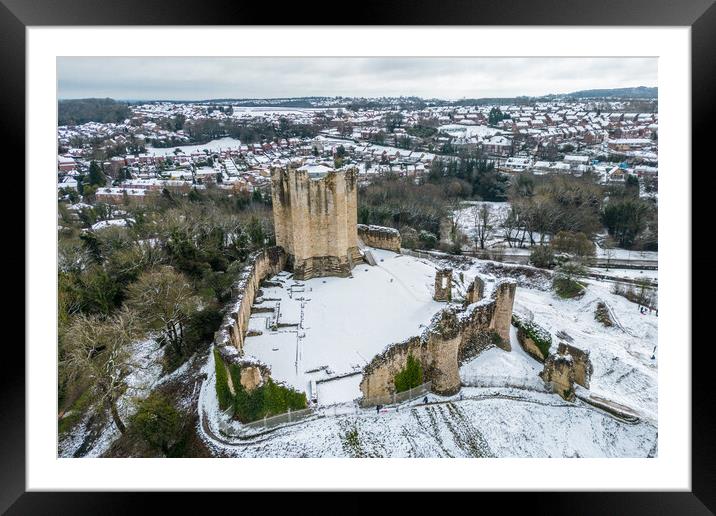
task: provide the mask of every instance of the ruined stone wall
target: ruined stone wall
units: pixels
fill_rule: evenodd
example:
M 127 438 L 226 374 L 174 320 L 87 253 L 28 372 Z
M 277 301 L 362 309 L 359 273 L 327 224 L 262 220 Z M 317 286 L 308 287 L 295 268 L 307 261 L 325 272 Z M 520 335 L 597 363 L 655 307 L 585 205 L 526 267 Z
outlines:
M 307 171 L 289 167 L 284 168 L 274 167 L 271 172 L 273 209 L 276 244 L 284 248 L 287 254 L 287 267 L 294 272 L 295 279 L 305 279 L 322 276 L 348 276 L 356 259 L 360 257 L 357 236 L 357 170 L 353 169 L 331 171 L 319 177 L 311 177 Z
M 517 332 L 517 337 L 520 344 L 525 352 L 529 355 L 536 360 L 540 362 L 544 362 L 546 358 L 533 339 L 526 333 L 524 329 L 518 327 Z
M 246 265 L 240 274 L 238 280 L 232 287 L 232 302 L 215 340 L 216 345 L 231 345 L 236 348 L 239 354 L 243 355 L 243 345 L 247 330 L 252 306 L 262 280 L 278 273 L 284 269 L 286 262 L 286 254 L 281 247 L 270 247 L 251 255 Z
M 448 268 L 444 268 L 436 271 L 434 286 L 434 292 L 433 299 L 437 301 L 450 301 L 452 297 L 452 269 Z
M 221 326 L 215 335 L 214 343 L 227 370 L 228 382 L 230 391 L 235 395 L 235 388 L 228 373 L 228 364 L 235 364 L 241 367 L 241 383 L 244 388 L 250 391 L 262 384 L 265 379 L 270 375 L 270 367 L 253 358 L 244 356 L 243 347 L 244 341 L 247 331 L 252 306 L 262 281 L 267 277 L 277 274 L 284 269 L 286 262 L 286 254 L 281 247 L 270 247 L 252 254 L 249 258 L 237 281 L 232 287 L 232 301 L 225 315 Z
M 433 392 L 446 395 L 458 392 L 461 385 L 459 366 L 465 360 L 472 358 L 495 344 L 498 331 L 504 331 L 503 313 L 511 312 L 514 297 L 515 283 L 509 280 L 503 280 L 496 285 L 497 294 L 464 307 L 449 306 L 436 314 L 427 329 L 420 335 L 390 346 L 382 353 L 373 358 L 363 371 L 363 378 L 360 385 L 364 398 L 388 396 L 395 392 L 394 377 L 407 365 L 407 357 L 411 354 L 421 363 L 424 373 L 423 382 L 431 381 Z M 511 317 L 507 319 L 507 329 L 508 335 Z M 507 289 L 509 296 L 502 292 L 503 287 Z M 500 320 L 494 320 L 499 313 Z
M 379 226 L 358 224 L 357 229 L 358 237 L 368 246 L 400 253 L 401 241 L 401 237 L 399 231 L 393 228 Z
M 510 338 L 510 326 L 512 318 L 512 313 L 516 289 L 516 282 L 510 279 L 506 279 L 497 283 L 492 293 L 492 297 L 496 302 L 496 306 L 491 328 L 495 330 L 501 339 L 501 341 L 498 346 L 507 351 L 511 351 Z
M 552 342 L 551 334 L 545 329 L 532 321 L 526 320 L 514 313 L 513 314 L 512 321 L 517 330 L 517 339 L 524 351 L 537 361 L 542 362 L 548 357 Z
M 590 385 L 590 381 L 593 371 L 593 366 L 590 359 L 589 351 L 580 349 L 574 346 L 562 342 L 558 346 L 558 355 L 569 355 L 573 358 L 574 378 L 574 382 L 588 389 Z
M 564 343 L 560 343 L 556 354 L 549 355 L 545 361 L 544 370 L 539 374 L 543 381 L 552 387 L 553 391 L 571 402 L 575 397 L 574 387 L 575 383 L 588 389 L 593 369 L 589 356 L 589 352 Z
M 226 377 L 228 388 L 232 395 L 236 394 L 236 387 L 233 383 L 232 377 L 229 366 L 234 365 L 240 367 L 240 382 L 243 388 L 250 392 L 264 383 L 270 377 L 270 367 L 252 357 L 241 356 L 233 345 L 216 345 L 219 352 L 219 357 L 226 372 Z
M 478 276 L 476 276 L 471 284 L 468 286 L 465 297 L 465 306 L 474 303 L 480 300 L 484 297 L 485 284 L 483 280 Z M 462 278 L 462 272 L 461 275 Z
M 569 401 L 573 401 L 575 397 L 574 388 L 574 373 L 572 356 L 564 355 L 552 354 L 546 359 L 544 368 L 540 375 L 543 381 L 552 387 L 553 391 Z

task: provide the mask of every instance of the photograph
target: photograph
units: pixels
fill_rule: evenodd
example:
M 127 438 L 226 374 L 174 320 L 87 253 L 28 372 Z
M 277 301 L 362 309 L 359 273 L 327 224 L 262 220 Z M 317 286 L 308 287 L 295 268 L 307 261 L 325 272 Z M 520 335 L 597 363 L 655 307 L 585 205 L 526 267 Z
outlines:
M 444 56 L 214 56 L 60 55 L 56 57 L 56 275 L 57 281 L 56 458 L 420 458 L 659 459 L 659 406 L 659 169 L 660 67 L 656 56 Z

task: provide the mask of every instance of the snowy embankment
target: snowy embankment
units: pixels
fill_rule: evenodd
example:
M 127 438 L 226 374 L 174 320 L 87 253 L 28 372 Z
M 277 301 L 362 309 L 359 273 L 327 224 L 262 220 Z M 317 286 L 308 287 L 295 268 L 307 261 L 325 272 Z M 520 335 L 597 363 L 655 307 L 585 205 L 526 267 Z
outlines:
M 588 286 L 584 295 L 581 299 L 562 300 L 546 287 L 547 282 L 534 278 L 526 278 L 518 283 L 514 307 L 515 312 L 538 324 L 551 333 L 553 342 L 551 352 L 555 352 L 559 342 L 563 341 L 590 352 L 590 357 L 594 367 L 590 389 L 592 393 L 628 406 L 645 418 L 656 422 L 658 393 L 657 389 L 658 355 L 655 351 L 658 337 L 658 317 L 654 314 L 641 314 L 637 305 L 622 297 L 612 293 L 613 283 L 595 280 L 581 280 Z M 476 261 L 474 265 L 463 271 L 466 285 L 479 272 L 487 281 L 488 286 L 496 280 L 499 269 L 490 269 L 494 274 L 485 274 L 485 261 Z M 614 326 L 607 328 L 595 319 L 596 306 L 600 301 L 605 303 L 616 320 Z M 510 270 L 508 266 L 501 272 L 505 274 Z
M 137 411 L 137 402 L 146 398 L 155 387 L 169 376 L 162 377 L 162 358 L 165 350 L 160 348 L 155 340 L 151 338 L 135 342 L 132 346 L 132 367 L 124 380 L 127 387 L 118 402 L 118 411 L 121 419 L 126 425 L 129 419 Z M 113 441 L 119 437 L 120 432 L 106 410 L 98 409 L 98 411 L 89 410 L 75 427 L 73 431 L 60 440 L 58 446 L 58 457 L 98 457 L 108 450 Z
M 236 457 L 647 457 L 656 454 L 656 427 L 646 422 L 631 424 L 620 421 L 581 402 L 565 402 L 555 395 L 510 389 L 466 388 L 462 390 L 463 398 L 440 402 L 441 398 L 431 394 L 428 405 L 412 403 L 378 413 L 368 409 L 360 414 L 316 419 L 280 429 L 255 439 L 231 445 L 211 441 L 207 443 L 216 455 Z

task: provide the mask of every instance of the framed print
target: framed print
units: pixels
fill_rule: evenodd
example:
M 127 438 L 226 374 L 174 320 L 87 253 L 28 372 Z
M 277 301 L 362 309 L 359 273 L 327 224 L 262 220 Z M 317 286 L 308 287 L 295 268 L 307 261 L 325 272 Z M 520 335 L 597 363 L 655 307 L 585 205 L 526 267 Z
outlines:
M 692 258 L 692 242 L 709 216 L 695 216 L 691 208 L 709 206 L 692 195 L 692 178 L 708 151 L 716 9 L 709 2 L 653 3 L 521 2 L 429 5 L 367 4 L 340 24 L 295 16 L 298 6 L 277 9 L 269 21 L 258 6 L 123 3 L 110 10 L 68 2 L 6 2 L 3 8 L 4 122 L 11 130 L 7 149 L 25 148 L 26 350 L 4 364 L 7 399 L 2 502 L 9 512 L 95 510 L 109 503 L 130 511 L 138 502 L 117 494 L 64 497 L 61 491 L 531 491 L 530 506 L 578 508 L 580 513 L 649 512 L 709 513 L 714 508 L 710 345 L 692 331 L 701 326 L 691 278 L 708 275 L 709 264 Z

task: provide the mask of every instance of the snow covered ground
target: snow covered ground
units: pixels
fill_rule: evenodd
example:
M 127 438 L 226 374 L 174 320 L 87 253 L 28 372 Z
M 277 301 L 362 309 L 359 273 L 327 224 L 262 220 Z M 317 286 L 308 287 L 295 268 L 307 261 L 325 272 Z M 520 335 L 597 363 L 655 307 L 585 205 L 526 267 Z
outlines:
M 656 427 L 648 422 L 624 423 L 580 401 L 573 403 L 564 401 L 556 395 L 513 389 L 475 388 L 465 387 L 462 391 L 464 399 L 454 398 L 447 400 L 431 395 L 429 405 L 415 402 L 382 411 L 366 410 L 358 414 L 318 418 L 280 429 L 255 439 L 234 443 L 206 442 L 217 456 L 249 457 L 558 457 L 644 457 L 656 455 Z
M 644 417 L 652 421 L 657 421 L 658 317 L 654 314 L 641 314 L 636 304 L 621 296 L 612 293 L 613 283 L 585 278 L 587 286 L 584 296 L 580 299 L 565 300 L 541 288 L 528 288 L 523 285 L 518 286 L 515 299 L 514 312 L 534 321 L 552 334 L 553 343 L 551 352 L 555 352 L 559 342 L 563 341 L 589 351 L 594 368 L 590 389 L 592 393 L 628 406 Z M 594 318 L 596 306 L 601 300 L 608 306 L 615 324 L 611 327 L 605 327 Z M 477 260 L 463 271 L 466 285 L 480 271 L 488 286 L 497 279 L 481 272 L 482 261 Z M 467 365 L 470 371 L 476 371 L 479 364 L 490 360 L 490 349 Z M 512 360 L 516 360 L 522 350 L 513 343 Z M 496 368 L 488 361 L 485 374 L 493 375 Z
M 475 208 L 485 205 L 489 206 L 491 213 L 491 230 L 487 239 L 485 247 L 489 248 L 497 246 L 504 246 L 506 252 L 512 255 L 522 254 L 526 255 L 530 254 L 529 243 L 529 237 L 525 235 L 524 248 L 508 247 L 503 223 L 508 217 L 511 206 L 509 202 L 473 201 L 469 201 L 462 204 L 460 209 L 455 212 L 454 216 L 457 220 L 459 230 L 469 238 L 465 249 L 471 249 L 475 246 L 474 241 L 476 222 L 474 212 Z M 617 248 L 606 249 L 597 244 L 596 251 L 596 257 L 600 259 L 658 261 L 658 251 L 640 251 Z M 536 232 L 532 235 L 536 242 L 539 242 L 541 234 Z M 600 241 L 606 238 L 607 234 L 596 235 Z M 549 241 L 548 234 L 544 241 Z M 516 230 L 513 236 L 517 236 Z
M 588 287 L 584 296 L 577 300 L 561 300 L 535 280 L 533 289 L 529 283 L 518 286 L 514 311 L 541 325 L 553 335 L 553 353 L 559 341 L 567 341 L 580 348 L 589 350 L 594 369 L 590 393 L 627 406 L 639 415 L 639 422 L 626 422 L 580 400 L 566 402 L 555 394 L 546 392 L 538 375 L 543 366 L 527 355 L 517 342 L 515 328 L 511 330 L 512 352 L 493 347 L 460 367 L 463 388 L 457 396 L 443 397 L 431 394 L 427 405 L 417 400 L 384 409 L 379 413 L 344 403 L 335 410 L 318 411 L 323 415 L 249 439 L 239 440 L 203 433 L 204 440 L 216 455 L 242 457 L 652 457 L 657 455 L 657 357 L 651 358 L 657 339 L 657 316 L 640 314 L 635 304 L 611 293 L 611 283 L 585 279 Z M 486 262 L 474 260 L 462 267 L 456 267 L 456 273 L 462 272 L 466 284 L 479 271 L 490 289 L 497 278 L 481 271 Z M 606 302 L 616 324 L 608 329 L 593 318 L 598 301 Z M 319 396 L 325 404 L 344 402 L 343 389 L 323 390 L 330 382 L 319 384 Z M 360 375 L 336 380 L 357 391 Z M 213 387 L 206 384 L 204 398 L 214 402 Z M 371 292 L 369 302 L 376 301 L 387 311 L 377 293 Z M 370 333 L 372 324 L 359 324 L 359 331 Z M 205 401 L 204 413 L 211 412 L 212 403 Z M 428 281 L 416 274 L 415 283 Z M 394 258 L 391 267 L 404 258 Z M 383 348 L 376 345 L 373 354 Z
M 481 140 L 487 136 L 492 136 L 498 134 L 505 134 L 505 131 L 497 129 L 484 125 L 473 125 L 451 124 L 439 126 L 438 130 L 457 137 L 465 137 L 467 138 L 475 136 Z
M 253 313 L 248 327 L 261 335 L 247 336 L 244 346 L 245 353 L 259 359 L 271 367 L 273 378 L 306 392 L 311 379 L 320 380 L 360 372 L 367 363 L 387 346 L 421 333 L 423 327 L 445 304 L 432 301 L 436 266 L 429 262 L 383 250 L 371 249 L 378 265 L 358 264 L 352 271 L 353 278 L 316 278 L 305 281 L 289 280 L 289 273 L 282 272 L 268 281 L 282 283 L 277 287 L 263 287 L 262 299 L 254 305 L 255 309 L 273 308 L 270 312 Z M 360 373 L 346 378 L 318 383 L 319 403 L 328 404 L 350 401 L 359 397 Z
M 132 346 L 132 367 L 124 379 L 127 388 L 118 401 L 118 411 L 121 419 L 126 425 L 129 419 L 137 410 L 137 401 L 146 398 L 154 387 L 161 381 L 163 349 L 159 348 L 157 342 L 150 338 L 145 340 L 135 342 Z M 84 457 L 100 457 L 120 435 L 120 431 L 105 411 L 97 413 L 89 409 L 82 420 L 77 424 L 72 432 L 61 439 L 58 444 L 58 457 L 72 457 L 76 455 Z M 96 425 L 97 419 L 101 421 L 101 425 Z
M 214 151 L 232 149 L 238 149 L 241 144 L 240 140 L 229 137 L 225 137 L 216 140 L 212 140 L 204 144 L 179 146 L 163 148 L 147 147 L 147 153 L 151 155 L 160 156 L 175 156 L 174 150 L 178 148 L 186 155 L 190 155 L 194 152 L 202 152 L 205 150 Z
M 522 349 L 517 340 L 515 327 L 511 327 L 510 336 L 512 351 L 508 352 L 496 347 L 487 350 L 460 367 L 460 375 L 463 385 L 489 386 L 516 385 L 531 387 L 541 390 L 543 383 L 537 375 L 542 369 L 542 364 L 533 359 Z
M 134 223 L 134 219 L 130 218 L 120 219 L 103 220 L 96 223 L 91 226 L 91 229 L 95 231 L 114 226 L 121 227 L 125 227 L 130 225 Z
M 611 277 L 630 279 L 647 279 L 653 282 L 658 281 L 658 270 L 625 269 L 615 268 L 592 267 L 588 269 L 593 273 L 602 274 Z

